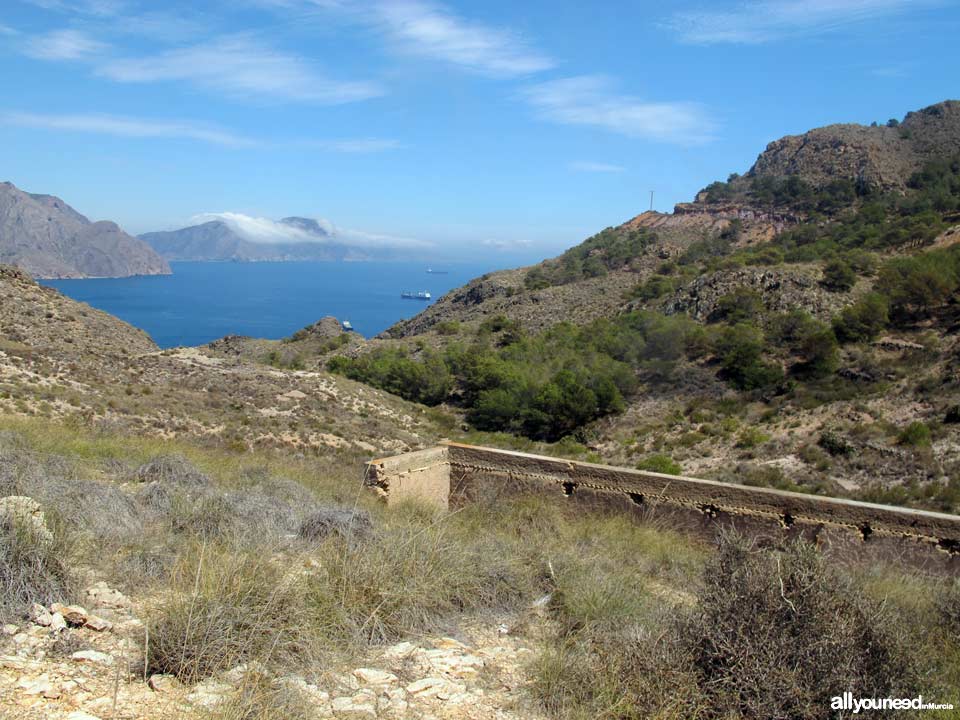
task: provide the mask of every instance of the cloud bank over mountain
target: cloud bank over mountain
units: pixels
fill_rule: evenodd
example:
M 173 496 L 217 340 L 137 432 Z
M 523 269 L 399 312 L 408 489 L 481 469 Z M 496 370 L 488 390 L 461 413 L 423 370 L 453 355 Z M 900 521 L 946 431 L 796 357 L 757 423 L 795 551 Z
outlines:
M 333 244 L 361 248 L 393 248 L 398 249 L 431 247 L 430 243 L 418 239 L 366 232 L 337 226 L 330 221 L 322 218 L 290 217 L 276 221 L 268 218 L 252 216 L 235 212 L 201 213 L 190 220 L 195 224 L 221 222 L 246 241 L 259 244 L 283 244 L 310 243 Z

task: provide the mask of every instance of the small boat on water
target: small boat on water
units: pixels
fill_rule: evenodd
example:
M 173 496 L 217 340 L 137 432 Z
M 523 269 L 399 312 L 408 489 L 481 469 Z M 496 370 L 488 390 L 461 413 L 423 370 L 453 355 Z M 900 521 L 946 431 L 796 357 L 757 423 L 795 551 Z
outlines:
M 353 328 L 351 322 L 347 320 L 342 321 L 342 326 L 343 330 L 348 332 L 353 331 Z
M 437 270 L 430 268 L 429 268 L 425 271 L 429 274 L 449 274 L 448 271 L 444 270 Z
M 401 298 L 406 299 L 424 300 L 429 301 L 431 298 L 431 294 L 425 291 L 417 292 L 410 292 L 406 291 L 401 293 Z

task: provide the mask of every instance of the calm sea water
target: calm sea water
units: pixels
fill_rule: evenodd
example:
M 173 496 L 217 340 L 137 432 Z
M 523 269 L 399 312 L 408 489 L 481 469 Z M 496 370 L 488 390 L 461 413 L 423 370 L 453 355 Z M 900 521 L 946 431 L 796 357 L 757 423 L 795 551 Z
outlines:
M 148 332 L 161 348 L 200 345 L 229 334 L 275 339 L 283 338 L 329 314 L 349 322 L 367 338 L 424 309 L 431 302 L 401 299 L 401 291 L 429 291 L 434 299 L 495 267 L 481 264 L 437 266 L 449 274 L 427 274 L 425 263 L 375 262 L 171 263 L 174 275 L 110 279 L 54 280 L 42 281 L 73 298 L 114 315 Z

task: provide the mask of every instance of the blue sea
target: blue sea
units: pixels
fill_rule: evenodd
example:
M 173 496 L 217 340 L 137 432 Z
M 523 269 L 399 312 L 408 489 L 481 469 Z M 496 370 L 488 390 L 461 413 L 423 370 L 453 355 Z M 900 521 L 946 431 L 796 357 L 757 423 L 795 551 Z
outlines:
M 417 314 L 443 294 L 497 267 L 476 263 L 435 266 L 448 274 L 428 273 L 424 262 L 286 262 L 234 263 L 172 262 L 173 275 L 108 279 L 48 280 L 42 282 L 75 299 L 112 314 L 148 332 L 160 348 L 201 345 L 229 334 L 275 339 L 283 338 L 329 314 L 350 322 L 356 331 L 367 337 L 378 334 L 400 320 Z M 401 292 L 431 292 L 432 301 L 401 299 Z

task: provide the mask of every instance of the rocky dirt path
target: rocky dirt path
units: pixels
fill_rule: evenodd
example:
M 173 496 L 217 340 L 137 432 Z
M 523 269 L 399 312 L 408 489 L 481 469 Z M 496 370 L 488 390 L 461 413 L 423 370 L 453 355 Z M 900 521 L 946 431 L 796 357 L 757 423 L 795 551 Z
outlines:
M 136 669 L 142 666 L 143 627 L 127 597 L 99 583 L 86 590 L 86 606 L 34 606 L 30 620 L 4 626 L 0 638 L 0 718 L 23 720 L 157 720 L 203 717 L 223 702 L 229 702 L 255 667 L 241 666 L 194 686 L 184 686 L 170 676 L 145 677 Z M 533 642 L 526 636 L 512 634 L 501 618 L 464 625 L 457 637 L 431 636 L 372 649 L 362 662 L 326 671 L 311 680 L 294 674 L 279 678 L 278 683 L 295 691 L 312 717 L 365 719 L 394 718 L 480 720 L 537 720 L 541 717 L 525 689 L 529 681 L 524 668 L 534 655 Z

